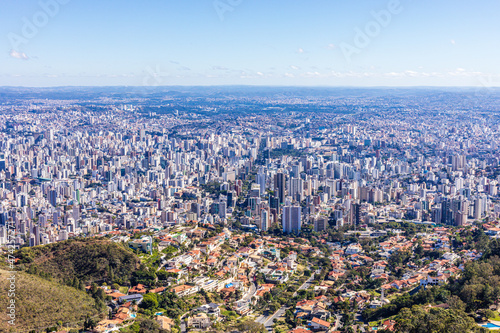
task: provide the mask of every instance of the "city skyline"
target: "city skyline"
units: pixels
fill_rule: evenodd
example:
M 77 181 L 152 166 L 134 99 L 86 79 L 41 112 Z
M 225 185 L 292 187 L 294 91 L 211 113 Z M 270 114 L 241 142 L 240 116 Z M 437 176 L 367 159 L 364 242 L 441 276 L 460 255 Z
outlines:
M 258 0 L 124 1 L 28 0 L 4 2 L 0 16 L 0 290 L 0 332 L 121 333 L 309 333 L 396 332 L 483 333 L 500 328 L 500 72 L 496 62 L 500 55 L 498 1 L 352 0 Z
M 465 2 L 395 1 L 362 1 L 358 2 L 324 1 L 309 3 L 302 1 L 268 3 L 263 1 L 225 0 L 185 2 L 156 1 L 150 6 L 112 1 L 104 3 L 54 0 L 7 3 L 0 15 L 0 33 L 3 37 L 1 63 L 0 86 L 84 86 L 251 85 L 278 86 L 458 86 L 488 87 L 499 86 L 500 80 L 495 61 L 500 53 L 500 44 L 495 37 L 500 24 L 495 16 L 500 6 L 497 2 L 483 1 L 479 7 Z

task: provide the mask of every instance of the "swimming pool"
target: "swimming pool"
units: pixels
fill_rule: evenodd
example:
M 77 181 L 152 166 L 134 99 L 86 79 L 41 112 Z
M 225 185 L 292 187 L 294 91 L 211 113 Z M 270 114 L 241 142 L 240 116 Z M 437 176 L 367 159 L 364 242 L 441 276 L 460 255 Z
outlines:
M 500 328 L 500 326 L 492 323 L 488 323 L 480 326 L 483 326 L 481 327 L 490 328 Z

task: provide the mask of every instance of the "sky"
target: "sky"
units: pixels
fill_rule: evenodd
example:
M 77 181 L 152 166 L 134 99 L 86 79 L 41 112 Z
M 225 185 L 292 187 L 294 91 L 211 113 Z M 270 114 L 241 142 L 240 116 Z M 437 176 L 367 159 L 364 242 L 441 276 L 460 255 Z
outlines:
M 467 1 L 463 0 L 165 0 L 39 0 L 0 0 L 0 86 L 106 86 L 229 85 L 330 86 L 472 86 L 485 87 L 500 86 L 500 18 L 500 0 Z

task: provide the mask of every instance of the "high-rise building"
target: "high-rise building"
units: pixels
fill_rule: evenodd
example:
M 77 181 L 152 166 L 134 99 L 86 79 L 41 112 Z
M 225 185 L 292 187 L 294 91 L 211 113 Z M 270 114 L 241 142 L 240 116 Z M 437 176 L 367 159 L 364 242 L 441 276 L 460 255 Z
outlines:
M 284 206 L 283 211 L 282 217 L 283 231 L 285 233 L 300 233 L 301 227 L 301 206 Z
M 303 189 L 303 180 L 300 178 L 291 178 L 290 183 L 290 196 L 292 196 L 294 200 L 298 201 L 302 201 Z
M 262 231 L 267 231 L 267 230 L 269 227 L 269 214 L 267 210 L 265 209 L 264 208 L 261 212 L 261 216 L 260 227 Z
M 465 168 L 466 164 L 466 157 L 463 155 L 455 155 L 453 156 L 452 157 L 452 165 L 453 171 L 462 170 Z
M 73 208 L 73 212 L 72 212 L 73 218 L 76 222 L 77 221 L 80 219 L 80 209 L 79 205 L 74 205 Z
M 314 220 L 314 231 L 316 232 L 320 232 L 325 230 L 328 222 L 328 219 L 324 216 L 320 216 Z
M 57 204 L 57 191 L 55 190 L 50 190 L 49 193 L 49 201 L 51 205 L 55 207 Z
M 473 216 L 475 220 L 480 220 L 483 214 L 483 206 L 482 199 L 483 198 L 479 197 L 474 200 L 474 214 Z
M 227 209 L 227 205 L 226 201 L 220 201 L 219 204 L 219 217 L 222 218 L 226 218 Z
M 32 233 L 34 237 L 34 244 L 33 246 L 39 245 L 40 243 L 40 227 L 36 225 L 34 225 L 33 228 Z
M 260 168 L 258 173 L 257 176 L 257 183 L 259 184 L 260 188 L 260 195 L 264 195 L 264 194 L 266 190 L 266 175 L 262 168 Z
M 361 205 L 358 203 L 354 204 L 352 204 L 351 209 L 352 209 L 353 219 L 352 218 L 353 224 L 357 225 L 361 224 L 361 220 L 360 211 Z
M 283 204 L 285 200 L 285 188 L 286 182 L 285 175 L 281 171 L 276 174 L 275 179 L 275 188 L 278 193 L 277 194 L 279 201 L 280 204 Z
M 227 194 L 227 206 L 230 207 L 234 207 L 235 203 L 235 200 L 232 199 L 236 196 L 234 191 L 228 191 Z
M 438 223 L 439 225 L 442 221 L 442 213 L 441 204 L 439 204 L 432 208 L 432 221 Z

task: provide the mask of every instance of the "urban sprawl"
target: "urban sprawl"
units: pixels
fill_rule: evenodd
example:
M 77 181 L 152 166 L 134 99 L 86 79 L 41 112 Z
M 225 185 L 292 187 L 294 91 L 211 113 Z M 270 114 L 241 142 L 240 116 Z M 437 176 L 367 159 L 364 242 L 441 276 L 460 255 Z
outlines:
M 222 330 L 293 332 L 403 332 L 404 317 L 440 315 L 446 311 L 465 312 L 478 330 L 500 322 L 497 308 L 500 286 L 494 275 L 488 292 L 475 285 L 486 287 L 484 264 L 498 270 L 500 223 L 499 183 L 500 179 L 500 119 L 497 106 L 486 96 L 454 94 L 439 96 L 417 92 L 412 97 L 393 97 L 390 93 L 369 97 L 263 95 L 256 97 L 157 97 L 150 103 L 148 97 L 50 98 L 26 98 L 0 104 L 0 246 L 14 245 L 18 255 L 25 249 L 54 243 L 103 239 L 114 242 L 140 258 L 141 268 L 129 281 L 82 281 L 87 294 L 100 294 L 110 314 L 85 320 L 86 327 L 96 332 L 107 332 L 138 324 L 140 318 L 152 320 L 162 329 L 174 332 Z M 15 264 L 22 265 L 22 255 Z

